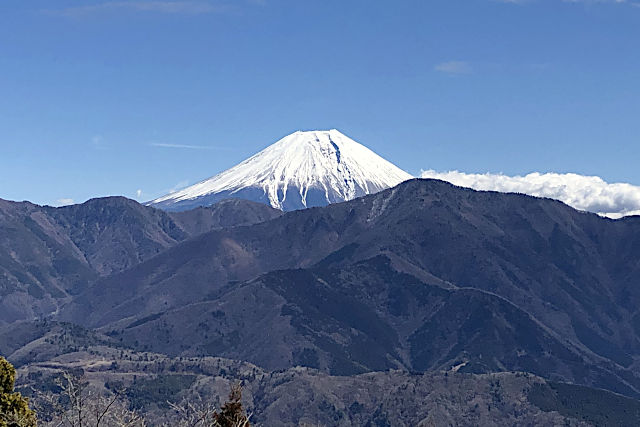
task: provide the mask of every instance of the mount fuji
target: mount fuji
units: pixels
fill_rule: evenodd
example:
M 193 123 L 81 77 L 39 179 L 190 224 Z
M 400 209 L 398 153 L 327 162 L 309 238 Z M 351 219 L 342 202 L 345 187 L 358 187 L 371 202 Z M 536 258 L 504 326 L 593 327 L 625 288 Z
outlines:
M 287 136 L 237 165 L 212 177 L 186 188 L 151 201 L 149 205 L 168 211 L 181 211 L 200 206 L 210 206 L 223 199 L 236 198 L 264 203 L 281 210 L 288 211 L 346 201 L 392 187 L 413 177 L 352 139 L 334 129 L 326 131 L 298 131 Z

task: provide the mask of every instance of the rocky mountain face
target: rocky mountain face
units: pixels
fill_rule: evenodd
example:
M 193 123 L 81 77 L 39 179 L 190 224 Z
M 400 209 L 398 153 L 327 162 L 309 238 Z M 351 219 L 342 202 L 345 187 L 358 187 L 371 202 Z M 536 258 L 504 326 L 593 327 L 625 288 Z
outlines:
M 350 374 L 394 368 L 422 371 L 460 366 L 461 371 L 480 373 L 501 370 L 523 370 L 544 376 L 605 388 L 632 396 L 640 396 L 638 308 L 640 301 L 639 281 L 640 217 L 615 221 L 576 211 L 557 201 L 518 195 L 474 191 L 431 180 L 413 180 L 380 193 L 344 203 L 289 213 L 272 220 L 250 226 L 212 231 L 188 240 L 129 270 L 97 281 L 61 311 L 58 318 L 98 328 L 136 348 L 167 352 L 173 355 L 215 355 L 250 361 L 272 370 L 299 365 L 310 366 L 334 374 Z
M 37 206 L 27 202 L 18 203 L 0 200 L 0 323 L 43 316 L 55 311 L 62 302 L 79 293 L 97 278 L 125 270 L 147 260 L 191 236 L 220 227 L 249 224 L 277 217 L 281 213 L 264 205 L 243 201 L 229 201 L 211 208 L 171 214 L 141 205 L 134 201 L 118 197 L 91 200 L 83 204 L 57 208 Z
M 151 201 L 150 205 L 169 211 L 178 211 L 200 206 L 208 206 L 230 197 L 250 200 L 267 204 L 275 208 L 287 211 L 346 201 L 392 187 L 413 177 L 362 145 L 334 129 L 327 131 L 299 131 L 285 137 L 253 156 L 237 165 L 197 184 Z

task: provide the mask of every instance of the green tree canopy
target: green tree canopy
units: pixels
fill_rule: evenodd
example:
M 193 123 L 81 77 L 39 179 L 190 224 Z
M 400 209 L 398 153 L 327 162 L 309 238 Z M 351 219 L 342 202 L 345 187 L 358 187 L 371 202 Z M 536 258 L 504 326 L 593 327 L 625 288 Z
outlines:
M 36 418 L 35 414 L 28 406 L 28 399 L 23 397 L 20 393 L 14 392 L 14 388 L 16 372 L 14 367 L 5 358 L 0 356 L 0 427 L 36 427 Z

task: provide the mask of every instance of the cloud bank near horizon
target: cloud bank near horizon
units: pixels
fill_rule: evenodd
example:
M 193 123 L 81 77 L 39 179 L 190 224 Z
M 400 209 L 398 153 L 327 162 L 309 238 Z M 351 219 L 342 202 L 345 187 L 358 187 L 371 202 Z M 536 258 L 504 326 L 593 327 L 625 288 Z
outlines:
M 458 186 L 472 188 L 478 190 L 519 193 L 540 197 L 545 197 L 559 200 L 576 209 L 595 213 L 611 218 L 617 218 L 633 215 L 640 215 L 640 186 L 636 186 L 626 183 L 609 183 L 597 176 L 587 176 L 571 173 L 531 173 L 524 176 L 510 176 L 502 174 L 471 174 L 458 171 L 439 172 L 432 170 L 425 170 L 420 173 L 420 178 L 429 178 L 443 180 Z

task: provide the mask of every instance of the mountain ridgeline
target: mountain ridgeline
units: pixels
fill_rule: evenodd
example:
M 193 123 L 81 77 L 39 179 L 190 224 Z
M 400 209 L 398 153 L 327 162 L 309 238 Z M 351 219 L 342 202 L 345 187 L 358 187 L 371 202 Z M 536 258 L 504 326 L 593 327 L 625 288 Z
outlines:
M 285 213 L 250 201 L 233 200 L 189 211 L 168 213 L 121 198 L 100 199 L 65 208 L 41 207 L 26 203 L 0 203 L 3 330 L 0 336 L 0 349 L 28 368 L 30 360 L 61 360 L 58 355 L 90 346 L 126 348 L 136 352 L 154 352 L 177 358 L 214 356 L 248 362 L 270 371 L 303 366 L 331 375 L 357 375 L 375 371 L 444 372 L 483 374 L 504 371 L 525 371 L 552 381 L 601 388 L 638 399 L 640 391 L 640 217 L 612 220 L 575 210 L 557 201 L 521 195 L 473 191 L 440 181 L 414 179 L 380 192 L 343 203 Z M 74 324 L 83 328 L 64 333 L 65 339 L 52 337 Z M 562 406 L 562 402 L 545 400 L 542 392 L 539 405 Z M 29 319 L 48 317 L 47 323 L 32 324 Z M 23 338 L 11 337 L 18 324 Z
M 341 375 L 396 368 L 418 371 L 449 369 L 455 365 L 468 372 L 516 370 L 603 388 L 633 396 L 639 396 L 638 358 L 640 354 L 640 291 L 636 285 L 640 277 L 640 218 L 632 217 L 615 221 L 575 210 L 559 202 L 522 195 L 472 191 L 434 180 L 411 180 L 389 190 L 344 203 L 287 213 L 269 221 L 248 226 L 215 230 L 187 240 L 130 269 L 96 281 L 62 309 L 56 318 L 95 328 L 135 348 L 177 355 L 214 355 L 249 361 L 272 370 L 302 365 Z
M 0 323 L 42 317 L 54 311 L 64 302 L 86 289 L 89 284 L 101 277 L 123 271 L 155 256 L 172 246 L 190 237 L 216 228 L 260 222 L 279 216 L 280 212 L 262 204 L 239 200 L 229 200 L 210 208 L 170 214 L 141 205 L 134 201 L 119 196 L 91 200 L 83 204 L 56 208 L 39 206 L 26 202 L 12 202 L 0 200 Z

